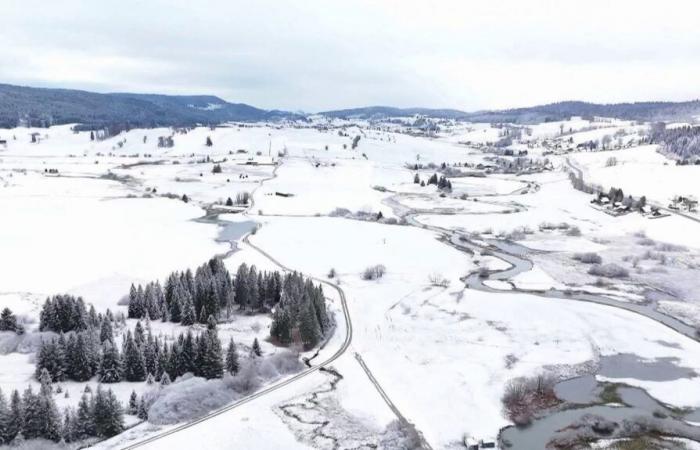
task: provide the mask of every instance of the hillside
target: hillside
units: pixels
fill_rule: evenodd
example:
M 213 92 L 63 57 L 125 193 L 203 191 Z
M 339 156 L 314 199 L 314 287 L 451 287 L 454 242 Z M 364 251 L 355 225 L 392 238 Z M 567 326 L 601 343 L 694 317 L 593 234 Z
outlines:
M 568 101 L 535 106 L 502 110 L 488 110 L 472 112 L 468 112 L 452 109 L 400 108 L 377 106 L 328 111 L 320 113 L 327 116 L 339 118 L 378 119 L 389 117 L 408 117 L 416 115 L 423 115 L 437 118 L 465 120 L 475 122 L 539 123 L 541 122 L 565 120 L 573 116 L 581 116 L 585 117 L 596 116 L 633 120 L 653 121 L 658 120 L 687 120 L 700 113 L 700 101 L 695 100 L 683 102 L 645 102 L 606 104 L 598 104 L 579 101 Z
M 43 126 L 72 123 L 81 123 L 86 128 L 123 124 L 133 127 L 177 126 L 201 124 L 214 124 L 230 121 L 250 121 L 265 120 L 291 115 L 284 112 L 268 111 L 245 104 L 231 103 L 214 96 L 180 96 L 122 93 L 103 94 L 76 90 L 23 87 L 3 84 L 0 87 L 0 127 L 7 128 L 16 126 L 20 120 L 25 124 L 33 126 Z

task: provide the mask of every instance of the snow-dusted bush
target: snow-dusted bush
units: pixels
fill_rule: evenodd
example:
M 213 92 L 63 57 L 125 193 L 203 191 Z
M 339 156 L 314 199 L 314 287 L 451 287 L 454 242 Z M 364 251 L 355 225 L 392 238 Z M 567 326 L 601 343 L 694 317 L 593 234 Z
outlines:
M 645 237 L 643 237 L 638 240 L 638 244 L 640 245 L 647 246 L 651 246 L 655 245 L 655 241 L 652 239 Z
M 585 252 L 583 253 L 575 253 L 572 257 L 573 259 L 583 263 L 590 264 L 602 264 L 602 258 L 599 254 L 592 252 Z
M 347 217 L 352 216 L 352 212 L 350 210 L 346 208 L 342 208 L 338 207 L 331 211 L 329 214 L 330 217 Z
M 580 228 L 578 226 L 572 225 L 574 226 L 569 227 L 567 231 L 565 232 L 567 236 L 577 237 L 582 235 Z
M 195 419 L 203 416 L 257 390 L 265 383 L 278 378 L 284 375 L 297 372 L 303 369 L 304 365 L 299 359 L 298 354 L 290 351 L 282 351 L 265 358 L 252 358 L 241 362 L 241 370 L 234 376 L 227 374 L 221 379 L 215 379 L 207 380 L 187 374 L 180 377 L 171 384 L 166 386 L 156 386 L 144 396 L 146 402 L 150 405 L 148 411 L 148 421 L 157 424 L 171 424 Z
M 449 280 L 440 274 L 438 273 L 434 273 L 428 276 L 431 285 L 439 287 L 448 287 L 449 285 Z
M 669 243 L 661 243 L 657 244 L 656 249 L 661 252 L 683 252 L 687 251 L 687 247 L 680 245 L 673 244 Z
M 36 332 L 20 334 L 12 332 L 0 332 L 0 354 L 5 354 L 17 352 L 25 354 L 37 352 L 41 346 L 42 340 L 47 341 L 58 338 L 58 334 L 48 331 L 46 332 Z
M 380 264 L 378 265 L 370 266 L 365 269 L 362 274 L 362 279 L 367 280 L 375 280 L 381 278 L 385 274 L 386 270 L 385 266 Z
M 518 378 L 510 380 L 506 386 L 504 393 L 501 399 L 504 409 L 508 417 L 517 425 L 526 425 L 530 423 L 534 415 L 539 411 L 557 404 L 559 401 L 555 394 L 554 387 L 557 381 L 555 377 L 548 375 L 541 374 L 534 377 L 526 378 Z
M 182 377 L 174 383 L 151 392 L 156 394 L 148 410 L 148 421 L 157 424 L 172 424 L 195 419 L 236 400 L 240 395 L 235 391 L 227 388 L 223 379 L 208 380 L 196 377 Z
M 606 264 L 596 264 L 591 267 L 588 272 L 590 275 L 599 276 L 610 278 L 624 278 L 629 276 L 628 270 L 616 264 L 612 263 Z

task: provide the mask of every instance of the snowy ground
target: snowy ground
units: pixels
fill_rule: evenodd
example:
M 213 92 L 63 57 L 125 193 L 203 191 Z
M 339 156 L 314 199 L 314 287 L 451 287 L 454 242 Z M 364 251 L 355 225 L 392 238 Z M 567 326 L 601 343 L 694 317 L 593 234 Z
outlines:
M 677 294 L 659 301 L 658 309 L 692 323 L 700 323 L 695 281 L 700 263 L 700 224 L 675 216 L 652 221 L 636 213 L 616 218 L 590 207 L 590 196 L 573 190 L 565 173 L 452 178 L 453 193 L 441 197 L 436 187 L 414 185 L 411 164 L 480 162 L 483 156 L 460 142 L 484 143 L 498 141 L 501 130 L 482 124 L 459 125 L 428 138 L 344 123 L 345 137 L 333 130 L 265 125 L 200 128 L 175 136 L 174 148 L 159 148 L 154 144 L 171 130 L 134 130 L 109 140 L 90 142 L 88 133 L 74 134 L 67 126 L 41 130 L 42 143 L 29 144 L 27 128 L 5 133 L 17 136 L 0 155 L 0 206 L 6 213 L 0 223 L 0 304 L 35 319 L 44 296 L 65 292 L 80 294 L 99 309 L 124 310 L 117 303 L 133 281 L 162 280 L 170 271 L 193 267 L 230 248 L 217 240 L 218 226 L 197 221 L 206 211 L 243 192 L 253 193 L 254 202 L 246 217 L 262 226 L 249 241 L 286 266 L 323 280 L 335 268 L 334 281 L 345 293 L 353 327 L 351 346 L 330 366 L 343 377 L 338 381 L 328 372 L 316 372 L 221 415 L 149 444 L 146 448 L 222 448 L 233 444 L 246 448 L 345 448 L 389 442 L 396 416 L 379 395 L 354 355 L 359 354 L 397 409 L 421 432 L 432 448 L 456 448 L 464 433 L 493 438 L 507 422 L 499 401 L 508 380 L 546 370 L 560 370 L 616 353 L 633 353 L 644 359 L 674 356 L 680 365 L 700 371 L 700 343 L 642 316 L 607 306 L 515 293 L 512 287 L 529 290 L 565 289 L 572 286 L 610 294 L 614 287 L 599 284 L 572 255 L 591 251 L 630 270 L 629 279 L 613 282 L 617 298 L 643 301 L 645 282 Z M 648 146 L 613 152 L 620 164 L 604 168 L 608 152 L 576 154 L 572 157 L 596 183 L 617 185 L 633 194 L 661 200 L 673 194 L 694 193 L 690 166 L 676 167 Z M 506 282 L 487 281 L 499 294 L 464 288 L 463 278 L 482 267 L 503 271 L 509 264 L 489 253 L 468 254 L 444 243 L 437 232 L 417 227 L 327 216 L 337 208 L 394 216 L 398 209 L 420 211 L 415 221 L 488 239 L 509 238 L 529 248 L 534 267 Z M 637 132 L 630 122 L 573 120 L 532 126 L 530 139 L 553 138 L 563 131 L 578 139 L 615 131 Z M 651 395 L 676 407 L 700 406 L 700 386 L 695 379 L 652 382 L 630 378 L 623 381 L 647 389 Z M 232 337 L 244 347 L 258 336 L 267 355 L 279 351 L 266 341 L 270 318 L 254 315 L 220 326 L 223 340 Z M 0 356 L 0 388 L 22 388 L 32 380 L 32 354 L 11 353 Z M 225 260 L 231 271 L 243 261 L 269 271 L 276 264 L 250 245 L 239 243 L 240 250 Z M 144 424 L 102 444 L 100 448 L 120 448 L 168 429 Z M 320 362 L 341 349 L 346 330 L 343 322 L 318 358 Z M 115 388 L 123 402 L 133 388 L 139 393 L 148 388 L 142 383 L 121 383 Z M 378 280 L 363 280 L 365 267 L 384 264 L 387 273 Z M 168 335 L 181 331 L 179 326 L 153 322 L 154 333 Z M 84 384 L 65 384 L 71 395 L 60 405 L 75 403 Z M 327 289 L 337 320 L 342 320 L 340 297 Z M 328 419 L 325 439 L 306 422 Z M 308 407 L 299 419 L 288 413 L 303 405 Z M 362 135 L 357 149 L 350 148 L 353 135 Z M 437 170 L 422 169 L 419 176 L 426 179 Z M 224 220 L 241 221 L 242 215 L 223 215 Z M 664 243 L 683 245 L 686 249 L 663 247 Z M 211 173 L 215 163 L 221 164 L 222 173 Z M 58 169 L 58 177 L 43 170 Z M 204 146 L 209 135 L 214 145 Z

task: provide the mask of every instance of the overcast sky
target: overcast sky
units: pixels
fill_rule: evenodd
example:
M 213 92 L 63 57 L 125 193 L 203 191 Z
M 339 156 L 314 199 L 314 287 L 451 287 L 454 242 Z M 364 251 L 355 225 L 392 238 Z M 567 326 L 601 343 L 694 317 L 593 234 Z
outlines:
M 645 100 L 686 100 L 700 97 L 700 6 L 696 1 L 594 0 L 581 1 L 505 0 L 470 1 L 308 0 L 282 1 L 192 0 L 2 0 L 0 35 L 0 82 L 24 85 L 77 88 L 102 92 L 120 91 L 183 94 L 213 94 L 233 102 L 245 102 L 259 107 L 310 111 L 370 105 L 449 107 L 467 110 L 514 107 L 571 99 L 605 102 Z

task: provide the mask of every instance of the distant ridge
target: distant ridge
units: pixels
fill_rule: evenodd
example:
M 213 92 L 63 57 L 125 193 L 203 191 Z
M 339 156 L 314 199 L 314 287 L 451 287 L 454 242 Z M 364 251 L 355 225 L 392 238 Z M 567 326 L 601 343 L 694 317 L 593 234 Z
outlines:
M 276 110 L 266 110 L 242 103 L 230 103 L 216 96 L 204 95 L 173 95 L 118 93 L 96 93 L 79 90 L 28 87 L 0 84 L 0 128 L 10 128 L 18 125 L 45 126 L 78 122 L 80 129 L 94 129 L 108 127 L 118 129 L 141 127 L 212 125 L 233 121 L 248 122 L 287 119 L 306 119 L 305 114 Z M 649 102 L 598 104 L 579 101 L 568 101 L 521 108 L 467 112 L 454 109 L 416 108 L 399 108 L 387 106 L 374 106 L 326 111 L 319 114 L 332 118 L 352 118 L 374 120 L 396 117 L 428 116 L 434 118 L 486 122 L 532 123 L 567 119 L 573 116 L 598 116 L 632 120 L 652 121 L 656 120 L 695 121 L 700 115 L 700 100 L 682 102 Z
M 657 120 L 689 120 L 696 116 L 700 115 L 700 101 L 694 100 L 683 102 L 645 102 L 606 104 L 598 104 L 579 101 L 567 101 L 536 106 L 501 110 L 488 110 L 473 112 L 468 112 L 452 109 L 408 108 L 398 108 L 383 106 L 376 106 L 328 111 L 320 113 L 329 117 L 342 118 L 375 119 L 390 117 L 409 117 L 417 115 L 423 115 L 436 118 L 468 120 L 474 122 L 495 122 L 530 123 L 568 119 L 573 116 L 598 116 L 632 120 L 652 121 Z
M 389 117 L 409 117 L 417 115 L 421 115 L 438 118 L 451 119 L 462 119 L 468 117 L 470 113 L 454 109 L 442 109 L 422 108 L 418 107 L 412 108 L 400 108 L 385 106 L 369 106 L 349 109 L 335 110 L 319 113 L 329 117 L 342 118 L 379 119 Z
M 34 126 L 45 126 L 57 124 L 78 123 L 84 128 L 97 128 L 107 126 L 153 127 L 160 126 L 189 126 L 197 124 L 212 125 L 230 121 L 250 121 L 271 120 L 287 117 L 296 117 L 295 114 L 279 111 L 269 111 L 240 103 L 229 103 L 216 96 L 197 95 L 191 96 L 122 93 L 111 93 L 105 94 L 76 90 L 24 87 L 5 84 L 0 84 L 0 127 L 7 128 L 16 126 L 21 123 Z

